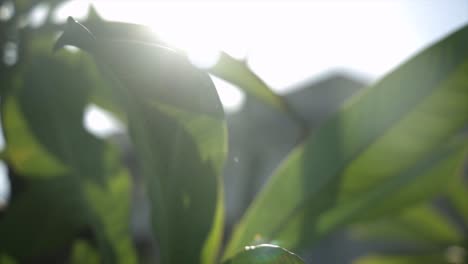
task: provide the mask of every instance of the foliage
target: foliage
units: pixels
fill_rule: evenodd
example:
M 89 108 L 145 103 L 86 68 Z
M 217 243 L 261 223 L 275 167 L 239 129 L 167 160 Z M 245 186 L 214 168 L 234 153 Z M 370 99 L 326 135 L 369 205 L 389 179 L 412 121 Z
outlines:
M 49 21 L 37 28 L 17 26 L 35 8 L 26 1 L 16 1 L 14 15 L 0 24 L 0 44 L 16 43 L 18 59 L 13 63 L 0 63 L 1 123 L 7 144 L 1 156 L 7 165 L 13 192 L 7 208 L 0 212 L 0 263 L 144 263 L 129 228 L 131 193 L 133 181 L 128 168 L 122 164 L 122 151 L 107 138 L 98 138 L 83 127 L 83 114 L 88 105 L 95 104 L 112 113 L 126 126 L 150 202 L 153 235 L 157 239 L 160 263 L 259 263 L 304 263 L 299 257 L 283 248 L 301 253 L 335 231 L 348 228 L 361 239 L 395 241 L 417 245 L 418 251 L 392 256 L 382 251 L 361 258 L 355 263 L 462 263 L 463 255 L 449 252 L 468 250 L 467 239 L 460 230 L 468 228 L 468 192 L 462 168 L 467 149 L 466 128 L 468 121 L 468 26 L 463 27 L 418 54 L 342 106 L 335 114 L 312 135 L 308 135 L 289 155 L 273 174 L 267 185 L 255 199 L 227 241 L 223 252 L 224 208 L 222 171 L 227 149 L 226 122 L 222 106 L 208 72 L 236 84 L 248 94 L 286 113 L 303 126 L 302 122 L 283 98 L 275 93 L 242 62 L 223 53 L 217 65 L 205 72 L 191 65 L 184 54 L 167 46 L 142 26 L 101 20 L 93 8 L 83 25 L 69 18 L 59 39 L 55 43 L 53 37 L 58 27 Z M 444 198 L 465 221 L 461 227 L 454 224 L 432 202 L 434 197 Z M 74 52 L 59 49 L 67 45 L 78 47 L 82 51 Z M 61 1 L 43 1 L 51 10 Z
M 248 246 L 245 250 L 237 254 L 232 258 L 223 263 L 227 264 L 299 264 L 304 263 L 299 257 L 288 251 L 284 249 L 277 246 L 269 245 L 260 245 L 256 246 Z

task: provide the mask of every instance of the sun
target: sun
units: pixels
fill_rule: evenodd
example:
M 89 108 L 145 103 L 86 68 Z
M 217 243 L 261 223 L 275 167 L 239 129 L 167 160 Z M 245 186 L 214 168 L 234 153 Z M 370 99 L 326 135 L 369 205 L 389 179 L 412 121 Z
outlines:
M 246 54 L 246 38 L 244 30 L 239 30 L 239 26 L 246 29 L 251 20 L 243 21 L 245 28 L 238 21 L 236 10 L 240 11 L 239 5 L 226 3 L 221 4 L 197 2 L 193 3 L 146 1 L 121 1 L 117 2 L 99 1 L 71 1 L 62 7 L 57 13 L 57 21 L 64 20 L 70 15 L 81 17 L 85 17 L 87 8 L 92 4 L 103 18 L 107 20 L 130 22 L 149 26 L 159 38 L 173 47 L 185 52 L 192 63 L 196 66 L 202 68 L 209 68 L 216 63 L 221 49 L 238 58 L 243 58 Z M 236 87 L 218 79 L 213 78 L 217 90 L 225 110 L 229 112 L 238 110 L 241 106 L 244 99 L 243 93 Z
M 150 27 L 158 37 L 170 45 L 185 52 L 194 65 L 201 68 L 208 68 L 216 63 L 221 49 L 238 58 L 244 58 L 246 49 L 245 36 L 236 35 L 239 30 L 228 30 L 229 28 L 233 29 L 239 26 L 237 19 L 227 19 L 226 14 L 235 10 L 236 5 L 227 3 L 219 4 L 198 2 L 194 3 L 146 1 L 120 1 L 116 2 L 102 1 L 81 1 L 69 1 L 58 10 L 55 16 L 57 22 L 64 21 L 71 15 L 77 18 L 84 18 L 90 5 L 94 6 L 102 17 L 107 20 L 128 22 L 146 25 Z M 243 93 L 236 87 L 218 79 L 213 79 L 223 105 L 228 112 L 237 111 L 241 106 L 244 99 Z

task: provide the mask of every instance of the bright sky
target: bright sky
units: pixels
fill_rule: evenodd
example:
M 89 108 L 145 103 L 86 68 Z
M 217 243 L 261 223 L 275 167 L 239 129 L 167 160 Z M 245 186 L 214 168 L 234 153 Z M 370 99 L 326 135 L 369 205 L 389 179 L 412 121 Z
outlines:
M 172 1 L 105 1 L 94 0 L 93 3 L 105 19 L 127 21 L 149 25 L 162 38 L 186 50 L 198 61 L 205 59 L 212 60 L 216 50 L 223 50 L 239 58 L 247 56 L 250 67 L 276 91 L 285 92 L 293 85 L 305 80 L 317 77 L 326 72 L 333 70 L 345 70 L 359 75 L 369 80 L 375 80 L 393 68 L 420 49 L 451 31 L 468 22 L 468 0 L 405 0 L 355 1 L 351 0 L 307 1 L 260 1 L 256 2 L 244 1 L 230 2 L 226 1 L 192 2 Z M 220 80 L 215 80 L 223 102 L 228 109 L 236 107 L 242 99 L 240 94 Z M 86 14 L 88 1 L 74 1 L 59 12 L 63 20 L 69 15 L 82 16 Z
M 358 1 L 354 0 L 304 1 L 239 1 L 235 2 L 223 1 L 202 2 L 198 1 L 111 1 L 92 1 L 104 19 L 127 21 L 149 25 L 160 37 L 173 44 L 188 51 L 194 61 L 201 62 L 212 61 L 218 50 L 223 50 L 238 58 L 248 57 L 249 66 L 276 91 L 283 93 L 296 84 L 334 70 L 344 70 L 372 81 L 380 77 L 422 48 L 468 22 L 468 0 L 402 0 Z M 239 107 L 244 97 L 237 89 L 223 81 L 215 78 L 214 81 L 223 103 L 229 111 Z M 105 135 L 114 130 L 115 126 L 106 121 L 106 115 L 94 108 L 89 108 L 84 122 L 88 128 L 96 133 Z M 90 1 L 76 0 L 62 7 L 56 19 L 64 21 L 69 14 L 78 18 L 85 15 Z M 2 198 L 2 186 L 0 182 L 0 201 Z

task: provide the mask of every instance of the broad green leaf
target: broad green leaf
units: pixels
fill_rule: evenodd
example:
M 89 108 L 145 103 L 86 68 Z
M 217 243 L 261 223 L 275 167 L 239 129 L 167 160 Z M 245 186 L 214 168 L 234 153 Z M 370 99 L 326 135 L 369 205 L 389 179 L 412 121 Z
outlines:
M 33 41 L 24 46 L 28 51 L 27 61 L 17 66 L 7 79 L 8 92 L 4 97 L 2 105 L 3 125 L 7 142 L 7 153 L 12 164 L 18 172 L 24 175 L 54 175 L 66 173 L 64 167 L 70 167 L 80 172 L 80 176 L 102 181 L 103 171 L 101 158 L 105 156 L 104 144 L 86 131 L 83 126 L 83 111 L 88 102 L 92 90 L 101 84 L 95 67 L 87 67 L 93 65 L 91 60 L 77 53 L 73 54 L 52 54 L 50 50 L 53 37 L 47 34 L 37 36 L 33 34 L 31 37 Z M 31 169 L 25 171 L 25 166 Z
M 442 192 L 447 186 L 447 178 L 454 175 L 454 171 L 463 156 L 464 152 L 460 150 L 461 146 L 447 147 L 444 146 L 443 149 L 437 149 L 427 157 L 418 162 L 412 167 L 399 174 L 392 177 L 378 185 L 374 189 L 357 194 L 353 197 L 343 202 L 336 202 L 335 205 L 325 209 L 318 214 L 316 208 L 304 208 L 302 213 L 291 219 L 285 227 L 275 235 L 276 242 L 284 246 L 296 247 L 305 244 L 319 240 L 321 237 L 346 224 L 355 222 L 359 220 L 363 221 L 387 216 L 391 217 L 401 209 L 412 205 L 427 199 L 435 194 Z M 313 227 L 307 227 L 303 221 L 313 224 Z M 297 230 L 302 230 L 299 234 Z M 317 214 L 314 220 L 314 214 Z
M 153 224 L 162 249 L 167 251 L 167 256 L 162 255 L 162 263 L 179 263 L 194 262 L 201 258 L 200 254 L 207 240 L 211 244 L 205 252 L 210 255 L 203 263 L 213 263 L 219 244 L 222 230 L 222 207 L 220 173 L 225 148 L 224 144 L 225 130 L 224 123 L 220 119 L 184 112 L 185 119 L 175 119 L 173 113 L 179 111 L 165 107 L 160 111 L 156 106 L 144 107 L 145 101 L 150 98 L 139 98 L 135 96 L 136 101 L 132 103 L 129 117 L 130 131 L 141 161 L 142 172 L 147 178 L 149 186 L 149 194 L 153 204 Z M 214 235 L 209 238 L 209 234 Z
M 284 249 L 277 246 L 271 245 L 259 245 L 257 246 L 246 247 L 244 251 L 240 252 L 230 259 L 222 263 L 224 264 L 303 264 L 304 262 L 296 255 Z
M 365 220 L 379 218 L 388 214 L 392 215 L 400 209 L 410 206 L 442 192 L 446 190 L 448 186 L 448 182 L 456 175 L 456 170 L 465 157 L 467 143 L 461 145 L 455 144 L 438 148 L 420 161 L 416 162 L 413 166 L 399 174 L 395 175 L 368 191 L 357 193 L 343 202 L 339 201 L 334 208 L 329 209 L 321 215 L 317 223 L 317 233 L 325 234 L 342 225 L 348 223 L 358 220 Z
M 162 263 L 215 263 L 222 232 L 222 193 L 220 175 L 225 153 L 225 127 L 223 111 L 214 86 L 208 75 L 194 68 L 186 58 L 164 47 L 137 42 L 105 40 L 93 37 L 84 27 L 69 19 L 68 27 L 58 41 L 56 47 L 69 44 L 75 45 L 89 52 L 105 70 L 115 83 L 114 90 L 127 117 L 130 132 L 139 161 L 142 175 L 146 178 L 151 203 L 153 228 L 159 243 Z
M 70 264 L 80 264 L 84 263 L 91 264 L 99 264 L 100 262 L 100 258 L 98 253 L 95 248 L 92 247 L 87 241 L 83 240 L 78 240 L 73 243 L 70 259 Z
M 12 96 L 2 99 L 2 107 L 1 111 L 2 115 L 2 127 L 7 142 L 6 151 L 7 159 L 17 172 L 23 175 L 32 175 L 35 177 L 51 177 L 61 175 L 67 171 L 67 167 L 58 160 L 45 149 L 40 144 L 31 132 L 18 106 L 17 99 Z
M 78 57 L 70 58 L 63 56 L 51 56 L 49 50 L 47 55 L 42 53 L 35 54 L 22 73 L 23 79 L 23 85 L 19 87 L 16 95 L 21 111 L 30 130 L 41 144 L 56 158 L 79 173 L 83 177 L 88 177 L 94 180 L 103 181 L 103 159 L 105 155 L 104 144 L 85 130 L 83 124 L 83 112 L 89 98 L 90 91 L 94 84 L 87 74 L 86 63 Z
M 66 258 L 66 249 L 74 240 L 85 232 L 90 232 L 91 239 L 96 245 L 102 263 L 136 263 L 135 253 L 130 241 L 129 222 L 129 211 L 130 189 L 128 175 L 122 171 L 118 174 L 107 177 L 107 182 L 103 185 L 98 185 L 94 182 L 84 183 L 81 177 L 70 175 L 64 175 L 48 179 L 38 179 L 15 174 L 11 176 L 27 179 L 22 185 L 19 192 L 14 196 L 8 208 L 0 218 L 0 232 L 2 236 L 0 243 L 0 252 L 4 252 L 18 260 L 23 261 L 31 260 L 49 262 L 48 257 L 52 257 L 57 254 Z
M 283 240 L 278 243 L 294 248 L 312 241 L 350 221 L 357 220 L 363 213 L 368 217 L 381 214 L 402 208 L 426 196 L 425 191 L 419 192 L 415 185 L 397 198 L 388 200 L 389 204 L 381 208 L 379 203 L 398 193 L 399 189 L 419 179 L 427 179 L 424 184 L 432 193 L 436 192 L 442 177 L 453 175 L 453 168 L 461 158 L 460 148 L 442 147 L 459 133 L 468 121 L 468 79 L 466 73 L 468 69 L 468 27 L 464 27 L 420 53 L 348 102 L 309 139 L 291 153 L 253 203 L 235 230 L 224 257 L 232 256 L 244 246 L 251 244 L 256 236 L 262 243 L 274 241 L 280 234 Z M 432 185 L 429 179 L 439 179 Z M 371 207 L 380 210 L 368 212 Z
M 2 239 L 0 239 L 0 252 L 4 252 L 8 255 L 16 259 L 21 263 L 25 261 L 33 259 L 37 260 L 48 255 L 52 256 L 73 240 L 85 226 L 87 216 L 85 205 L 79 191 L 79 182 L 66 175 L 49 179 L 36 179 L 32 177 L 24 185 L 21 191 L 13 198 L 4 214 L 0 219 L 0 232 Z M 21 177 L 14 174 L 13 177 Z
M 289 107 L 281 96 L 274 93 L 267 84 L 251 71 L 244 61 L 237 60 L 226 53 L 222 52 L 216 65 L 209 69 L 210 73 L 216 76 L 234 84 L 249 94 L 257 98 L 267 104 L 286 112 L 290 111 Z M 159 44 L 167 46 L 167 44 L 158 39 L 153 32 L 146 27 L 129 23 L 113 22 L 105 21 L 97 14 L 95 8 L 90 8 L 88 19 L 83 24 L 91 30 L 97 36 L 104 38 L 115 40 L 128 40 Z
M 460 166 L 458 171 L 457 176 L 451 184 L 449 189 L 447 193 L 448 198 L 454 207 L 463 219 L 466 226 L 468 226 L 468 187 L 466 182 L 463 176 L 464 166 Z
M 353 264 L 419 264 L 423 263 L 428 264 L 447 264 L 452 263 L 447 261 L 444 254 L 425 254 L 427 255 L 393 256 L 378 256 L 380 255 L 372 256 L 366 256 L 354 261 Z
M 291 111 L 282 97 L 274 93 L 266 83 L 250 70 L 245 61 L 237 60 L 226 53 L 222 52 L 215 66 L 209 69 L 210 73 L 216 76 L 234 84 L 247 93 L 272 106 L 278 109 L 286 112 Z
M 168 107 L 160 104 L 159 108 L 173 118 L 179 121 L 182 126 L 189 132 L 198 148 L 203 160 L 210 160 L 215 167 L 215 171 L 221 175 L 225 157 L 227 151 L 225 143 L 226 137 L 226 130 L 224 122 L 219 122 L 219 120 L 213 120 L 209 117 L 205 117 L 199 116 L 194 118 L 193 114 Z M 217 207 L 214 217 L 212 229 L 202 251 L 202 263 L 208 263 L 212 262 L 221 243 L 224 221 L 224 194 L 221 182 L 218 182 Z
M 436 209 L 432 206 L 426 204 L 421 206 L 413 207 L 407 209 L 395 216 L 387 216 L 372 222 L 365 222 L 352 228 L 353 233 L 358 239 L 373 240 L 386 240 L 402 242 L 408 242 L 415 243 L 419 245 L 429 246 L 454 245 L 459 243 L 463 240 L 463 236 L 454 224 Z
M 3 264 L 16 264 L 17 262 L 11 257 L 7 255 L 4 255 L 0 253 L 0 263 Z
M 84 190 L 86 200 L 93 213 L 95 231 L 98 241 L 103 241 L 110 246 L 115 253 L 115 259 L 109 258 L 109 263 L 123 263 L 128 264 L 137 263 L 136 257 L 131 239 L 129 223 L 130 214 L 131 184 L 129 175 L 125 170 L 121 170 L 110 178 L 105 186 L 101 186 L 90 182 L 85 185 Z

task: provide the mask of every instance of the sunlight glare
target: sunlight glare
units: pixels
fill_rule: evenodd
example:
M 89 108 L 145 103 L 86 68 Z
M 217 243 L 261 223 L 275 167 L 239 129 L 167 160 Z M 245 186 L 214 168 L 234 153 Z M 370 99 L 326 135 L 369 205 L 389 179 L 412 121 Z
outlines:
M 68 16 L 71 16 L 78 20 L 85 18 L 87 15 L 91 2 L 86 0 L 78 0 L 80 1 L 74 0 L 76 1 L 67 1 L 60 4 L 55 12 L 52 17 L 52 21 L 55 23 L 63 23 L 67 20 Z
M 235 112 L 241 109 L 242 105 L 245 100 L 245 94 L 237 87 L 221 79 L 214 76 L 210 76 L 216 88 L 220 98 L 220 100 L 226 112 Z
M 111 135 L 124 131 L 124 125 L 118 120 L 110 113 L 103 109 L 95 105 L 91 104 L 85 108 L 84 120 L 83 122 L 86 129 L 91 133 L 101 138 L 105 138 Z
M 7 174 L 7 169 L 4 163 L 5 162 L 0 162 L 0 210 L 5 207 L 8 203 L 10 196 L 11 188 L 9 180 Z
M 191 58 L 210 58 L 214 51 L 222 50 L 241 58 L 248 55 L 249 65 L 257 73 L 276 91 L 285 92 L 291 85 L 335 68 L 346 68 L 369 75 L 375 78 L 395 66 L 403 59 L 418 49 L 418 39 L 405 14 L 401 2 L 382 1 L 378 3 L 354 1 L 349 2 L 255 2 L 251 3 L 239 2 L 174 2 L 139 2 L 137 6 L 131 2 L 110 3 L 103 1 L 96 1 L 96 6 L 105 19 L 131 21 L 150 26 L 160 38 L 187 52 Z M 393 41 L 400 38 L 406 41 Z
M 45 4 L 42 3 L 34 7 L 31 12 L 29 18 L 29 22 L 31 26 L 31 27 L 36 28 L 44 24 L 45 20 L 46 21 L 49 9 L 49 7 Z
M 433 0 L 357 1 L 262 1 L 256 2 L 238 1 L 207 2 L 123 1 L 116 2 L 93 0 L 93 4 L 104 19 L 130 22 L 149 25 L 161 39 L 172 45 L 185 51 L 196 65 L 206 67 L 215 62 L 217 52 L 222 50 L 239 59 L 247 58 L 249 67 L 278 93 L 286 93 L 294 85 L 310 78 L 316 78 L 324 73 L 338 69 L 343 69 L 357 73 L 369 80 L 375 80 L 433 41 L 468 21 L 468 16 L 462 7 L 457 9 Z M 430 33 L 427 25 L 437 23 L 431 17 L 444 13 L 451 16 L 441 16 L 444 20 L 443 26 L 431 27 Z M 87 1 L 73 1 L 75 5 L 86 6 Z M 80 8 L 75 7 L 74 13 L 79 13 Z M 66 17 L 68 13 L 61 16 Z
M 95 5 L 104 19 L 127 21 L 148 25 L 161 39 L 173 46 L 186 52 L 188 57 L 193 64 L 201 68 L 209 68 L 217 62 L 221 50 L 231 53 L 234 57 L 241 58 L 245 56 L 246 47 L 245 36 L 238 35 L 245 33 L 237 26 L 243 26 L 247 27 L 251 20 L 244 20 L 241 24 L 237 18 L 241 13 L 239 6 L 227 3 L 220 4 L 192 3 L 179 3 L 141 2 L 137 5 L 127 2 L 112 3 L 112 6 L 105 2 L 96 1 Z M 217 78 L 215 84 L 221 100 L 226 111 L 235 111 L 242 105 L 243 95 L 237 88 Z

